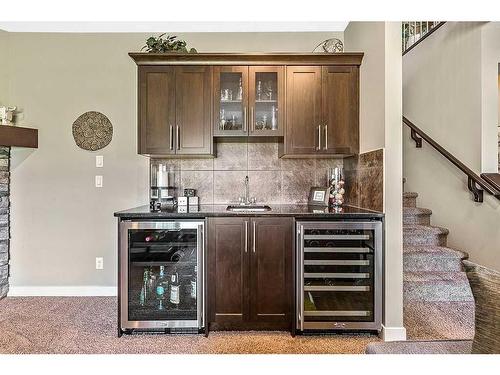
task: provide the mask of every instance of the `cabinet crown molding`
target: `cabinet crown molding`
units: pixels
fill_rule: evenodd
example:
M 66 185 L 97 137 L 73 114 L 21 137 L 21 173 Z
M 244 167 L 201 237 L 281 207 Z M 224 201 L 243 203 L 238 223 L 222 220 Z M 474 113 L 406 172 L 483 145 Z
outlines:
M 363 52 L 323 53 L 193 53 L 189 54 L 169 53 L 138 53 L 132 52 L 128 55 L 134 60 L 137 65 L 243 65 L 346 65 L 357 66 L 361 65 L 364 54 Z

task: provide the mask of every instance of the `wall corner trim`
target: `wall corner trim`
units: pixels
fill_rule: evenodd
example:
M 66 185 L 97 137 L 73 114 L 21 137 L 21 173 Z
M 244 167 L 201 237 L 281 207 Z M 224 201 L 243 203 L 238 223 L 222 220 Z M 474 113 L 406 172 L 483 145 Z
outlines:
M 66 296 L 70 297 L 75 296 L 117 296 L 117 286 L 10 286 L 8 294 L 8 297 L 42 296 Z
M 406 328 L 404 327 L 387 327 L 383 325 L 382 326 L 382 330 L 380 336 L 382 340 L 387 342 L 390 341 L 406 341 Z

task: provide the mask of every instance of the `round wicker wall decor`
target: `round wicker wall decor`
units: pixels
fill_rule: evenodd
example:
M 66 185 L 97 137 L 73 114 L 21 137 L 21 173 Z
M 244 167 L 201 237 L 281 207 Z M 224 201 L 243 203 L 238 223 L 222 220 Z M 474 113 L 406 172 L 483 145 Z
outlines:
M 94 111 L 90 111 L 83 114 L 76 119 L 72 126 L 72 133 L 77 146 L 85 150 L 91 151 L 95 151 L 103 148 L 111 142 L 113 133 L 113 127 L 109 119 L 102 113 Z

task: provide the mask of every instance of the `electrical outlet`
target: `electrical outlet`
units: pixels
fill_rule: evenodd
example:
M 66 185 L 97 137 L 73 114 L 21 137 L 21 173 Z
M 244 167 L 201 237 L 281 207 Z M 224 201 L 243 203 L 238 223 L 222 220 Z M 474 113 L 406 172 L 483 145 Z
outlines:
M 103 176 L 101 175 L 96 175 L 95 178 L 95 187 L 101 188 L 102 186 L 103 188 Z
M 95 262 L 96 262 L 95 267 L 96 265 L 96 270 L 102 270 L 103 268 L 103 257 L 96 257 Z
M 103 156 L 101 155 L 97 155 L 96 158 L 96 167 L 98 168 L 102 168 L 103 166 Z

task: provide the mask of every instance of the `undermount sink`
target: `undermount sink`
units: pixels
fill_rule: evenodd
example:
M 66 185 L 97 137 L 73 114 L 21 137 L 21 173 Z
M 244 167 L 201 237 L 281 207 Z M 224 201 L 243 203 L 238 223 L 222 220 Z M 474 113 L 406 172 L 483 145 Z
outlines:
M 240 212 L 264 212 L 272 210 L 269 206 L 265 205 L 230 205 L 228 206 L 227 207 L 227 211 Z

